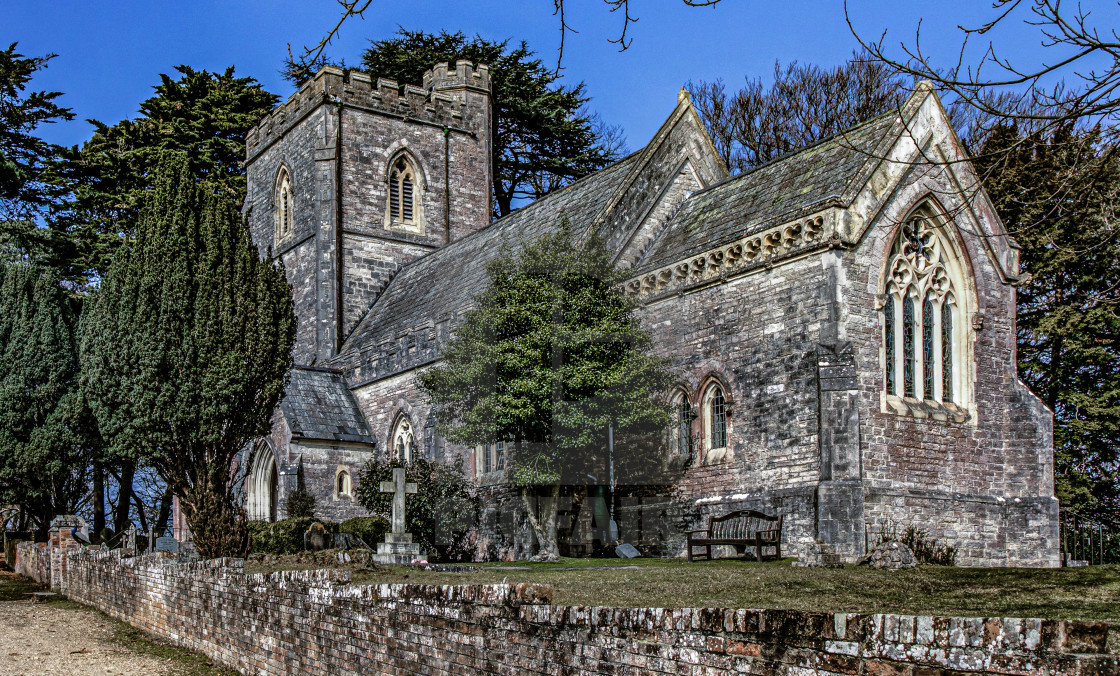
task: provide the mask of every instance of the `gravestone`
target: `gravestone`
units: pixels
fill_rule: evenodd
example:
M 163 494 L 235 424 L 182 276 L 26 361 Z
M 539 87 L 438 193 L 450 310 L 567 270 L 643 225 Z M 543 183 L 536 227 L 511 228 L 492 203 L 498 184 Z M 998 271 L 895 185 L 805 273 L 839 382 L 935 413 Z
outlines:
M 154 551 L 159 552 L 163 551 L 173 553 L 178 553 L 179 549 L 179 543 L 174 537 L 166 536 L 155 538 Z
M 632 545 L 628 543 L 623 543 L 615 548 L 616 555 L 621 558 L 633 558 L 640 557 L 640 552 Z
M 418 544 L 412 542 L 412 535 L 406 531 L 405 514 L 405 495 L 417 493 L 417 484 L 406 482 L 405 469 L 398 467 L 393 469 L 393 481 L 381 482 L 380 487 L 381 492 L 393 494 L 391 521 L 391 531 L 385 535 L 385 543 L 379 543 L 376 559 L 379 563 L 392 564 L 407 564 L 421 557 Z
M 311 525 L 304 535 L 304 547 L 306 551 L 311 551 L 315 552 L 324 550 L 330 548 L 333 541 L 333 535 L 327 532 L 323 524 L 316 522 Z

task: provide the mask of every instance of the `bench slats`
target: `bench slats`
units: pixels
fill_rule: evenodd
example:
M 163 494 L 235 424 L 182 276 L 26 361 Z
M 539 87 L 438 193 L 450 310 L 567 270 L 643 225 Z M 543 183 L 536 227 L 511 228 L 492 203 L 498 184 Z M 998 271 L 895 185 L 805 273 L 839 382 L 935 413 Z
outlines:
M 710 519 L 706 530 L 696 531 L 688 535 L 688 560 L 692 561 L 692 549 L 694 545 L 707 547 L 710 559 L 710 545 L 734 545 L 738 547 L 754 545 L 756 549 L 756 558 L 761 561 L 761 546 L 775 546 L 776 554 L 780 558 L 780 544 L 783 515 L 772 516 L 753 510 L 740 510 Z

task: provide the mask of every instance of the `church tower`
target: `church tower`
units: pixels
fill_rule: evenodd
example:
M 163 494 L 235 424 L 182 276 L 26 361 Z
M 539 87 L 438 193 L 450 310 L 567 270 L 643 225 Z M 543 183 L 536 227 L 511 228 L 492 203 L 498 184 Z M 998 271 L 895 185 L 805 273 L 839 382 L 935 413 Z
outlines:
M 367 74 L 326 67 L 264 119 L 246 138 L 247 215 L 255 244 L 282 259 L 293 290 L 298 325 L 294 359 L 300 364 L 321 364 L 334 355 L 368 307 L 400 267 L 486 225 L 491 217 L 492 139 L 491 85 L 487 66 L 460 60 L 453 68 L 442 62 L 424 74 L 422 87 L 379 78 L 375 83 Z

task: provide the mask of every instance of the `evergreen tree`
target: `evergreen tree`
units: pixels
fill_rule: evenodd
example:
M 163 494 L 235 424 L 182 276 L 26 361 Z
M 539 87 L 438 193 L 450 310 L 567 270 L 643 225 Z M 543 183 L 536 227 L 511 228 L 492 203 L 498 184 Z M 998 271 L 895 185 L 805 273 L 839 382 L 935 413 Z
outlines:
M 0 262 L 0 504 L 16 504 L 43 529 L 59 513 L 73 513 L 88 492 L 88 467 L 96 446 L 95 430 L 78 386 L 77 301 L 66 294 L 56 273 L 32 264 Z
M 975 161 L 984 178 L 984 185 L 1008 230 L 1021 247 L 1021 263 L 1032 276 L 1018 291 L 1018 364 L 1022 378 L 1054 412 L 1057 492 L 1064 506 L 1120 527 L 1120 320 L 1120 238 L 1117 233 L 1114 211 L 1120 188 L 1120 155 L 1115 147 L 1101 143 L 1100 131 L 1076 131 L 1067 127 L 1055 132 L 1022 134 L 1014 123 L 997 126 L 988 136 Z
M 244 554 L 248 544 L 245 513 L 234 494 L 238 476 L 231 468 L 237 454 L 250 440 L 268 432 L 270 417 L 281 395 L 290 365 L 295 326 L 291 291 L 279 263 L 262 260 L 227 190 L 208 181 L 200 184 L 192 174 L 185 154 L 168 152 L 161 159 L 150 195 L 144 198 L 134 237 L 120 248 L 98 291 L 92 294 L 82 324 L 82 380 L 103 433 L 117 453 L 139 458 L 154 468 L 180 500 L 199 552 L 206 557 Z
M 71 191 L 67 200 L 56 206 L 49 223 L 71 246 L 65 253 L 67 278 L 79 281 L 103 273 L 122 239 L 134 232 L 142 201 L 154 184 L 154 171 L 164 150 L 184 152 L 193 175 L 207 179 L 214 189 L 223 192 L 239 205 L 245 198 L 246 184 L 243 166 L 246 134 L 270 111 L 279 98 L 265 91 L 252 77 L 236 77 L 232 66 L 219 74 L 179 65 L 179 79 L 161 73 L 161 83 L 153 88 L 156 94 L 139 105 L 140 116 L 111 126 L 91 119 L 96 133 L 79 148 L 71 148 L 53 165 L 53 180 Z
M 16 51 L 17 43 L 13 43 L 5 50 L 0 50 L 0 253 L 9 260 L 31 257 L 40 260 L 49 260 L 53 254 L 55 245 L 48 232 L 36 226 L 35 220 L 58 195 L 45 178 L 45 170 L 62 149 L 44 141 L 35 133 L 40 125 L 74 118 L 70 110 L 59 106 L 54 102 L 62 93 L 41 91 L 25 92 L 35 73 L 44 68 L 54 55 L 39 57 L 26 57 Z
M 421 384 L 435 405 L 437 428 L 448 440 L 471 445 L 506 440 L 508 477 L 519 489 L 539 543 L 541 559 L 553 559 L 558 555 L 556 538 L 558 498 L 563 485 L 587 485 L 591 475 L 599 485 L 608 483 L 612 464 L 617 474 L 633 479 L 660 466 L 657 450 L 670 421 L 666 399 L 672 379 L 666 361 L 650 354 L 652 341 L 633 314 L 634 304 L 615 289 L 622 279 L 603 243 L 594 237 L 580 243 L 566 223 L 557 231 L 525 245 L 519 255 L 507 250 L 488 266 L 490 282 L 446 349 L 442 363 L 421 375 Z M 608 456 L 608 434 L 613 429 L 616 451 L 614 458 Z
M 619 158 L 623 144 L 618 129 L 605 127 L 584 108 L 589 100 L 583 82 L 570 86 L 560 85 L 560 75 L 547 68 L 524 41 L 512 47 L 508 41 L 492 42 L 477 36 L 469 40 L 462 32 L 433 34 L 402 29 L 391 39 L 373 41 L 362 57 L 360 69 L 375 77 L 383 77 L 405 84 L 422 82 L 423 73 L 442 61 L 453 65 L 460 59 L 489 65 L 492 84 L 494 193 L 497 217 L 511 213 L 518 199 L 534 199 L 600 169 Z M 284 74 L 298 85 L 327 63 L 322 60 L 310 64 L 288 61 Z

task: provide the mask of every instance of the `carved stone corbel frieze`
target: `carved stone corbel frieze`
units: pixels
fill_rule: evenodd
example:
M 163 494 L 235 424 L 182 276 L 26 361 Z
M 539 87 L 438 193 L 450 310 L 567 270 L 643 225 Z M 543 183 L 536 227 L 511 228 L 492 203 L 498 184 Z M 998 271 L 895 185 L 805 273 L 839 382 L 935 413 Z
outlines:
M 729 244 L 720 246 L 670 265 L 647 272 L 622 284 L 622 291 L 629 297 L 645 297 L 680 291 L 691 286 L 712 280 L 729 278 L 741 271 L 752 268 L 771 269 L 776 261 L 812 247 L 839 240 L 835 231 L 839 210 L 831 208 L 823 212 L 772 227 Z

